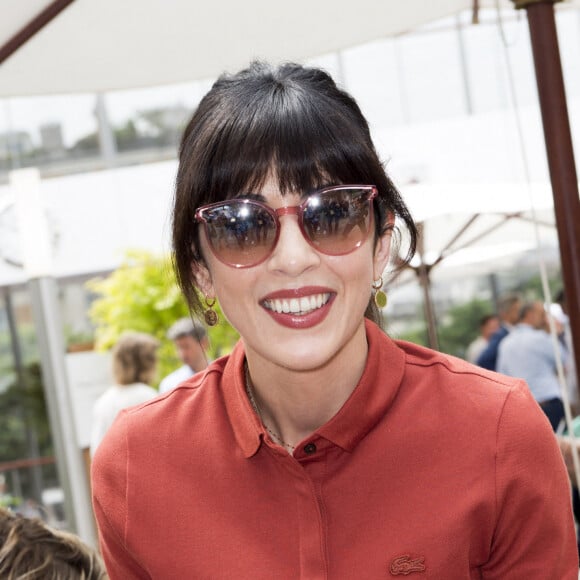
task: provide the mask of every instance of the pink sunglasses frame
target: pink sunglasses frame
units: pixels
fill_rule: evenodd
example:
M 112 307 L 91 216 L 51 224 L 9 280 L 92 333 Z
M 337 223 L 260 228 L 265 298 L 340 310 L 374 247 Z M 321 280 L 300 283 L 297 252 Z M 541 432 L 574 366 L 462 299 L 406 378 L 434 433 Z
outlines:
M 218 260 L 228 266 L 236 268 L 249 268 L 259 265 L 268 259 L 274 251 L 278 242 L 281 224 L 279 218 L 288 215 L 297 215 L 299 228 L 305 240 L 315 249 L 325 255 L 337 256 L 346 255 L 353 252 L 365 242 L 371 229 L 370 227 L 365 237 L 358 241 L 354 247 L 344 252 L 331 253 L 323 250 L 311 239 L 305 230 L 303 219 L 304 212 L 314 196 L 321 195 L 338 191 L 356 189 L 363 190 L 368 194 L 367 201 L 370 205 L 369 212 L 371 223 L 373 218 L 372 202 L 378 195 L 378 191 L 375 185 L 338 185 L 323 188 L 313 192 L 299 205 L 282 207 L 275 209 L 262 202 L 246 198 L 235 198 L 201 206 L 195 211 L 195 220 L 204 225 L 204 231 L 211 251 Z M 266 211 L 273 219 L 276 227 L 275 236 L 271 248 L 263 258 L 250 264 L 233 263 L 223 259 L 213 245 L 208 232 L 208 222 L 205 213 L 234 201 L 243 204 L 257 205 Z

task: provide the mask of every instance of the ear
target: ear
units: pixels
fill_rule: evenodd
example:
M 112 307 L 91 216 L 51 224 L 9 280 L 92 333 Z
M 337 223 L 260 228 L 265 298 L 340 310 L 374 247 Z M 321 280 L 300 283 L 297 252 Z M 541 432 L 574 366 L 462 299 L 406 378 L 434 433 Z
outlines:
M 373 262 L 374 268 L 375 279 L 379 277 L 387 267 L 389 261 L 390 255 L 392 235 L 394 223 L 394 214 L 389 214 L 387 225 L 387 230 L 376 242 L 374 250 Z
M 199 289 L 206 297 L 213 298 L 215 295 L 215 289 L 214 291 L 211 275 L 209 269 L 204 265 L 198 262 L 192 265 L 192 272 L 195 279 L 196 284 Z

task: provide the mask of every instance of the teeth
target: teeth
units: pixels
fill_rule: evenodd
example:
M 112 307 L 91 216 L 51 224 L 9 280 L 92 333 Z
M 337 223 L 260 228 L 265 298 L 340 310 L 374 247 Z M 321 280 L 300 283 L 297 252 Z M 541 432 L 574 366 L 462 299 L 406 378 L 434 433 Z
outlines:
M 322 293 L 305 297 L 288 299 L 277 299 L 264 301 L 264 306 L 273 311 L 279 313 L 289 313 L 301 315 L 304 315 L 323 306 L 323 305 L 327 303 L 330 297 L 330 293 Z

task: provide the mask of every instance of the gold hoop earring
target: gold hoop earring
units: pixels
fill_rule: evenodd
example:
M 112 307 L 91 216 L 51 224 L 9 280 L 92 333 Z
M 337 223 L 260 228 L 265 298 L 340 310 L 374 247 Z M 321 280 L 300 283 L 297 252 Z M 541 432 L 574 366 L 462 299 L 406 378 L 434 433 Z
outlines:
M 379 309 L 385 308 L 387 304 L 387 297 L 386 293 L 382 290 L 383 284 L 383 279 L 381 275 L 378 280 L 373 281 L 372 287 L 374 291 L 374 301 L 376 305 Z
M 216 302 L 215 296 L 211 301 L 206 295 L 205 302 L 207 308 L 204 313 L 204 317 L 206 324 L 210 327 L 217 325 L 219 321 L 219 317 L 217 313 L 213 308 Z

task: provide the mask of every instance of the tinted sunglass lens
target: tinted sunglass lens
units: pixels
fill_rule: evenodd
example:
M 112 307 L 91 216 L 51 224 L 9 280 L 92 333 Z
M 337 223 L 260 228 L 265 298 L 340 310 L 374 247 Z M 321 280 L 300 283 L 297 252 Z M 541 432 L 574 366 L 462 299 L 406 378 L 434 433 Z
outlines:
M 303 214 L 303 224 L 304 230 L 314 246 L 322 252 L 332 255 L 339 255 L 354 251 L 367 237 L 369 232 L 370 214 L 369 191 L 357 189 L 341 189 L 312 196 L 309 200 Z
M 272 249 L 276 238 L 276 224 L 273 216 L 264 208 L 260 205 L 249 201 L 234 201 L 214 208 L 206 213 L 206 229 L 209 241 L 214 252 L 219 259 L 227 264 L 240 267 L 254 265 L 265 259 Z

